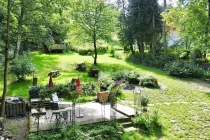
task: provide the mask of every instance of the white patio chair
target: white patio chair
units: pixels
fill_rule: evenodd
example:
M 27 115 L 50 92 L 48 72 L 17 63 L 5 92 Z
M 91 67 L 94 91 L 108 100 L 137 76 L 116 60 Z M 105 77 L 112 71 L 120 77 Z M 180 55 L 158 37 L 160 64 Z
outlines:
M 53 93 L 52 96 L 53 101 L 54 103 L 58 103 L 59 109 L 63 109 L 69 107 L 73 106 L 72 105 L 72 102 L 64 102 L 58 98 L 57 93 Z

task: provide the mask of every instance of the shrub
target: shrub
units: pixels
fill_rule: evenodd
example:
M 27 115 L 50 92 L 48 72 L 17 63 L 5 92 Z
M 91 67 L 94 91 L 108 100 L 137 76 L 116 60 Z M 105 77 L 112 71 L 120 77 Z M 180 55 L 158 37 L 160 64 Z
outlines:
M 88 96 L 95 96 L 97 92 L 98 89 L 97 88 L 93 83 L 88 83 L 83 85 L 82 84 L 83 95 Z
M 112 47 L 110 51 L 111 57 L 114 57 L 115 55 L 115 49 L 113 48 Z
M 106 53 L 108 49 L 108 47 L 104 46 L 99 46 L 97 49 L 97 51 L 99 54 L 104 53 Z
M 141 103 L 143 113 L 144 112 L 148 110 L 146 108 L 149 102 L 149 99 L 146 97 L 142 96 L 141 99 Z
M 179 77 L 186 77 L 199 78 L 203 77 L 204 73 L 203 67 L 202 69 L 199 65 L 198 65 L 194 63 L 190 62 L 192 63 L 188 63 L 181 61 L 174 61 L 176 62 L 171 62 L 166 64 L 165 66 L 165 70 L 168 70 L 170 75 L 171 75 Z
M 113 72 L 112 78 L 114 81 L 118 81 L 120 80 L 122 82 L 128 81 L 130 85 L 131 84 L 139 84 L 140 74 L 135 71 L 129 71 L 125 70 L 127 71 L 118 71 L 114 73 Z
M 141 64 L 142 60 L 141 61 L 141 57 L 139 53 L 134 53 L 136 54 L 131 54 L 127 56 L 129 57 L 126 57 L 126 61 L 127 61 L 137 64 Z
M 26 55 L 22 55 L 24 56 L 20 56 L 15 59 L 11 62 L 11 65 L 10 72 L 15 74 L 18 79 L 19 80 L 23 80 L 26 74 L 27 75 L 32 74 L 35 70 L 35 68 L 31 61 L 30 60 Z
M 43 89 L 45 88 L 42 86 L 32 86 L 33 87 L 30 87 L 29 92 L 29 96 L 30 100 L 32 98 L 39 98 L 39 92 Z
M 139 81 L 140 74 L 135 71 L 130 71 L 126 74 L 128 75 L 125 75 L 127 80 L 129 83 L 130 84 L 139 84 L 140 79 Z
M 155 78 L 151 76 L 147 77 L 141 79 L 139 84 L 141 85 L 139 86 L 148 87 L 156 87 L 154 88 L 159 87 L 158 84 L 158 80 Z
M 199 63 L 202 58 L 202 50 L 200 48 L 196 48 L 193 50 L 193 54 L 192 59 L 195 61 L 193 62 L 198 62 Z
M 121 88 L 120 84 L 114 84 L 116 85 L 112 86 L 110 91 L 109 98 L 111 102 L 111 106 L 113 107 L 117 100 L 117 96 L 118 97 L 122 96 L 122 86 Z
M 159 55 L 161 56 L 155 56 L 155 59 L 151 54 L 147 54 L 142 62 L 143 65 L 155 67 L 160 68 L 164 68 L 165 64 L 165 60 L 164 56 Z M 168 59 L 171 60 L 169 59 L 173 59 L 169 57 Z
M 162 125 L 159 119 L 160 118 L 158 113 L 159 112 L 155 111 L 151 113 L 148 112 L 140 114 L 133 119 L 134 125 L 135 125 L 141 129 L 146 130 L 146 132 L 147 132 L 151 133 L 158 129 L 159 130 L 161 130 L 162 126 Z
M 99 76 L 100 85 L 100 89 L 101 91 L 105 91 L 111 88 L 112 83 L 114 82 L 111 77 L 110 74 L 106 73 L 101 73 Z
M 127 77 L 129 72 L 130 71 L 118 71 L 114 73 L 113 72 L 112 79 L 115 81 L 119 81 L 119 80 L 123 82 L 127 79 L 129 78 Z
M 87 55 L 91 54 L 92 50 L 90 49 L 81 49 L 81 47 L 78 51 L 79 54 L 82 55 Z
M 190 51 L 185 51 L 183 52 L 179 55 L 180 60 L 181 59 L 188 59 L 189 57 Z

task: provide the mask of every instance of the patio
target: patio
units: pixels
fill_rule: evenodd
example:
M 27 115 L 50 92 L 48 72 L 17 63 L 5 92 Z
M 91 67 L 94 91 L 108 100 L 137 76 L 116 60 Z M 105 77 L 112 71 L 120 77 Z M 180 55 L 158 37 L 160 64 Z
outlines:
M 115 118 L 118 119 L 128 118 L 128 116 L 124 114 L 129 114 L 129 116 L 135 115 L 134 114 L 134 109 L 120 105 L 119 104 L 120 112 L 124 111 L 124 113 L 122 114 L 115 111 L 109 111 L 111 110 L 110 105 L 110 103 L 101 104 L 93 101 L 93 102 L 84 103 L 75 105 L 75 117 L 74 117 L 72 108 L 61 109 L 57 112 L 55 110 L 47 109 L 42 111 L 46 113 L 44 113 L 40 116 L 39 123 L 39 130 L 47 130 L 56 128 L 58 124 L 62 124 L 63 123 L 70 125 L 72 125 L 75 120 L 75 124 L 87 124 L 111 120 Z M 36 115 L 30 115 L 30 132 L 34 132 L 37 131 L 37 122 Z M 79 113 L 79 107 L 80 109 L 80 116 L 85 116 L 83 117 L 78 117 Z M 63 115 L 59 116 L 60 113 L 64 114 Z M 57 118 L 60 117 L 62 118 Z

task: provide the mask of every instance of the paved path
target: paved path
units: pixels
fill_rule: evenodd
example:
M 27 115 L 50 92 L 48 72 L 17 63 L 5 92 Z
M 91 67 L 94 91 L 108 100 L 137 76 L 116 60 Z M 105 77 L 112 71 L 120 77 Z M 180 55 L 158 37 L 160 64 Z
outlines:
M 121 113 L 125 115 L 126 116 L 131 117 L 135 115 L 135 110 L 133 108 L 119 104 L 117 104 L 117 109 L 116 110 Z
M 152 104 L 148 104 L 148 106 L 162 105 L 166 105 L 177 104 L 192 104 L 199 105 L 197 104 L 204 105 L 210 105 L 210 101 L 209 103 L 203 102 L 187 102 L 184 101 L 180 102 L 170 102 L 158 103 Z

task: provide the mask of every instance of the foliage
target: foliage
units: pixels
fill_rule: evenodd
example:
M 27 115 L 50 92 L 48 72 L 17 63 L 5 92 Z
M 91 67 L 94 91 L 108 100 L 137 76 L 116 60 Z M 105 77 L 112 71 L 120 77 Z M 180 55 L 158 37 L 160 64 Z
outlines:
M 75 134 L 73 128 L 74 127 L 65 128 L 65 127 L 57 131 L 48 131 L 40 133 L 36 135 L 35 133 L 30 133 L 28 137 L 28 140 L 32 140 L 51 139 L 62 139 L 81 140 L 86 140 L 86 139 L 90 140 L 99 139 L 99 140 L 106 139 L 119 139 L 121 134 L 117 132 L 122 132 L 122 128 L 117 125 L 113 124 L 112 122 L 108 122 L 108 123 L 91 124 L 83 126 L 83 125 L 75 127 Z
M 110 89 L 112 85 L 113 81 L 109 73 L 101 73 L 99 76 L 100 91 L 106 91 Z
M 117 97 L 118 97 L 122 96 L 122 88 L 120 84 L 121 83 L 114 83 L 116 84 L 112 86 L 110 90 L 109 98 L 111 103 L 112 108 L 113 107 L 117 101 Z
M 140 74 L 138 72 L 134 71 L 131 71 L 126 70 L 122 71 L 118 71 L 113 73 L 112 75 L 112 79 L 115 81 L 117 81 L 126 82 L 126 81 L 130 84 L 139 84 L 140 80 Z
M 188 1 L 182 1 L 178 3 L 176 7 L 169 8 L 163 15 L 169 29 L 175 27 L 177 31 L 181 32 L 181 36 L 180 41 L 184 44 L 183 48 L 184 47 L 187 49 L 192 49 L 195 48 L 193 47 L 202 48 L 202 50 L 208 49 L 207 48 L 209 42 L 207 34 L 208 34 L 209 22 L 208 14 L 208 10 L 206 10 L 206 6 L 208 5 L 208 1 L 190 0 Z
M 179 57 L 181 59 L 188 59 L 189 57 L 190 51 L 185 51 L 181 53 Z
M 99 88 L 93 83 L 86 83 L 88 84 L 84 84 L 82 85 L 83 95 L 88 96 L 95 96 L 98 90 L 97 88 Z
M 155 88 L 159 87 L 158 84 L 158 80 L 155 78 L 151 76 L 147 77 L 145 77 L 141 79 L 139 85 L 145 87 L 155 87 Z
M 193 53 L 192 58 L 195 63 L 200 64 L 201 64 L 204 59 L 203 58 L 203 53 L 201 49 L 199 48 L 195 48 L 193 51 Z
M 44 87 L 42 86 L 33 86 L 31 87 L 30 87 L 29 92 L 29 96 L 30 100 L 32 98 L 39 98 L 39 94 L 42 89 L 44 89 Z
M 78 98 L 78 97 L 81 93 L 79 91 L 75 91 L 75 85 L 70 83 L 69 83 L 65 85 L 60 84 L 58 85 L 54 85 L 54 88 L 50 89 L 50 88 L 45 89 L 48 90 L 44 92 L 48 93 L 50 93 L 48 92 L 52 93 L 56 92 L 58 96 L 58 97 L 63 98 L 74 100 Z
M 141 98 L 141 105 L 143 108 L 142 107 L 143 110 L 142 111 L 144 112 L 148 110 L 146 108 L 149 102 L 149 99 L 147 97 L 143 96 Z
M 110 51 L 111 57 L 114 57 L 115 55 L 115 49 L 112 47 Z
M 152 1 L 144 0 L 138 1 L 140 0 L 131 0 L 130 2 L 129 0 L 128 10 L 127 14 L 123 13 L 122 14 L 120 18 L 122 23 L 120 35 L 121 40 L 124 44 L 132 46 L 130 47 L 131 49 L 133 44 L 134 46 L 135 41 L 133 40 L 136 40 L 139 50 L 141 58 L 142 60 L 144 56 L 144 48 L 145 50 L 144 42 L 151 43 L 152 37 L 154 35 L 158 36 L 158 34 L 161 34 L 162 30 L 160 11 L 157 1 Z M 153 46 L 153 50 L 155 53 L 156 49 L 155 46 Z M 158 39 L 153 39 L 154 42 L 158 41 L 156 40 Z M 154 21 L 155 24 L 153 24 L 153 19 Z
M 149 133 L 153 133 L 156 128 L 161 129 L 162 129 L 162 125 L 159 119 L 160 118 L 158 113 L 159 112 L 155 111 L 151 113 L 148 112 L 140 114 L 133 119 L 134 125 L 136 125 L 139 129 L 140 127 L 140 132 L 141 130 L 141 129 L 146 131 L 142 131 L 144 132 Z
M 84 49 L 79 49 L 78 52 L 80 55 L 88 55 L 92 54 L 93 51 L 89 49 L 83 48 Z
M 25 55 L 21 56 L 20 56 L 12 61 L 11 64 L 10 72 L 15 74 L 18 80 L 24 80 L 24 77 L 27 75 L 32 74 L 35 70 L 35 68 L 33 64 L 29 58 Z
M 129 71 L 126 76 L 127 78 L 126 79 L 129 83 L 130 84 L 139 84 L 140 79 L 139 81 L 140 74 L 138 72 L 134 71 Z
M 110 35 L 110 32 L 114 30 L 115 21 L 116 21 L 115 17 L 117 13 L 116 9 L 115 9 L 102 0 L 93 0 L 89 1 L 83 0 L 78 0 L 80 1 L 76 1 L 72 2 L 72 12 L 73 20 L 75 20 L 74 25 L 78 26 L 78 30 L 82 30 L 82 31 L 86 36 L 86 41 L 93 44 L 94 54 L 93 56 L 94 60 L 94 64 L 97 64 L 97 55 L 98 51 L 97 50 L 98 46 L 97 43 L 99 39 L 104 37 Z M 105 50 L 100 50 L 103 51 Z
M 129 72 L 128 70 L 123 70 L 121 71 L 122 70 L 115 72 L 112 74 L 112 78 L 114 81 L 118 81 L 125 82 L 126 78 L 127 79 L 129 78 L 127 77 Z
M 127 131 L 129 132 L 125 132 L 121 137 L 121 140 L 138 140 L 142 139 L 141 135 L 137 132 L 133 131 Z
M 160 68 L 162 68 L 160 69 L 164 68 L 165 64 L 165 60 L 164 56 L 160 55 L 156 55 L 154 58 L 151 53 L 148 53 L 144 55 L 144 59 L 142 59 L 139 53 L 134 53 L 136 54 L 131 54 L 126 57 L 126 61 L 127 61 L 137 64 L 141 64 L 146 66 L 150 66 Z M 174 56 L 169 56 L 168 59 L 169 62 L 173 60 L 174 60 Z
M 131 54 L 127 56 L 129 57 L 126 57 L 126 61 L 127 61 L 137 64 L 141 64 L 142 60 L 142 59 L 139 53 L 134 53 L 136 54 Z
M 165 69 L 169 71 L 169 74 L 174 76 L 181 77 L 186 77 L 199 78 L 203 77 L 204 73 L 203 67 L 202 69 L 199 65 L 198 65 L 194 63 L 189 63 L 182 61 L 175 61 L 173 62 L 168 63 L 165 65 Z

